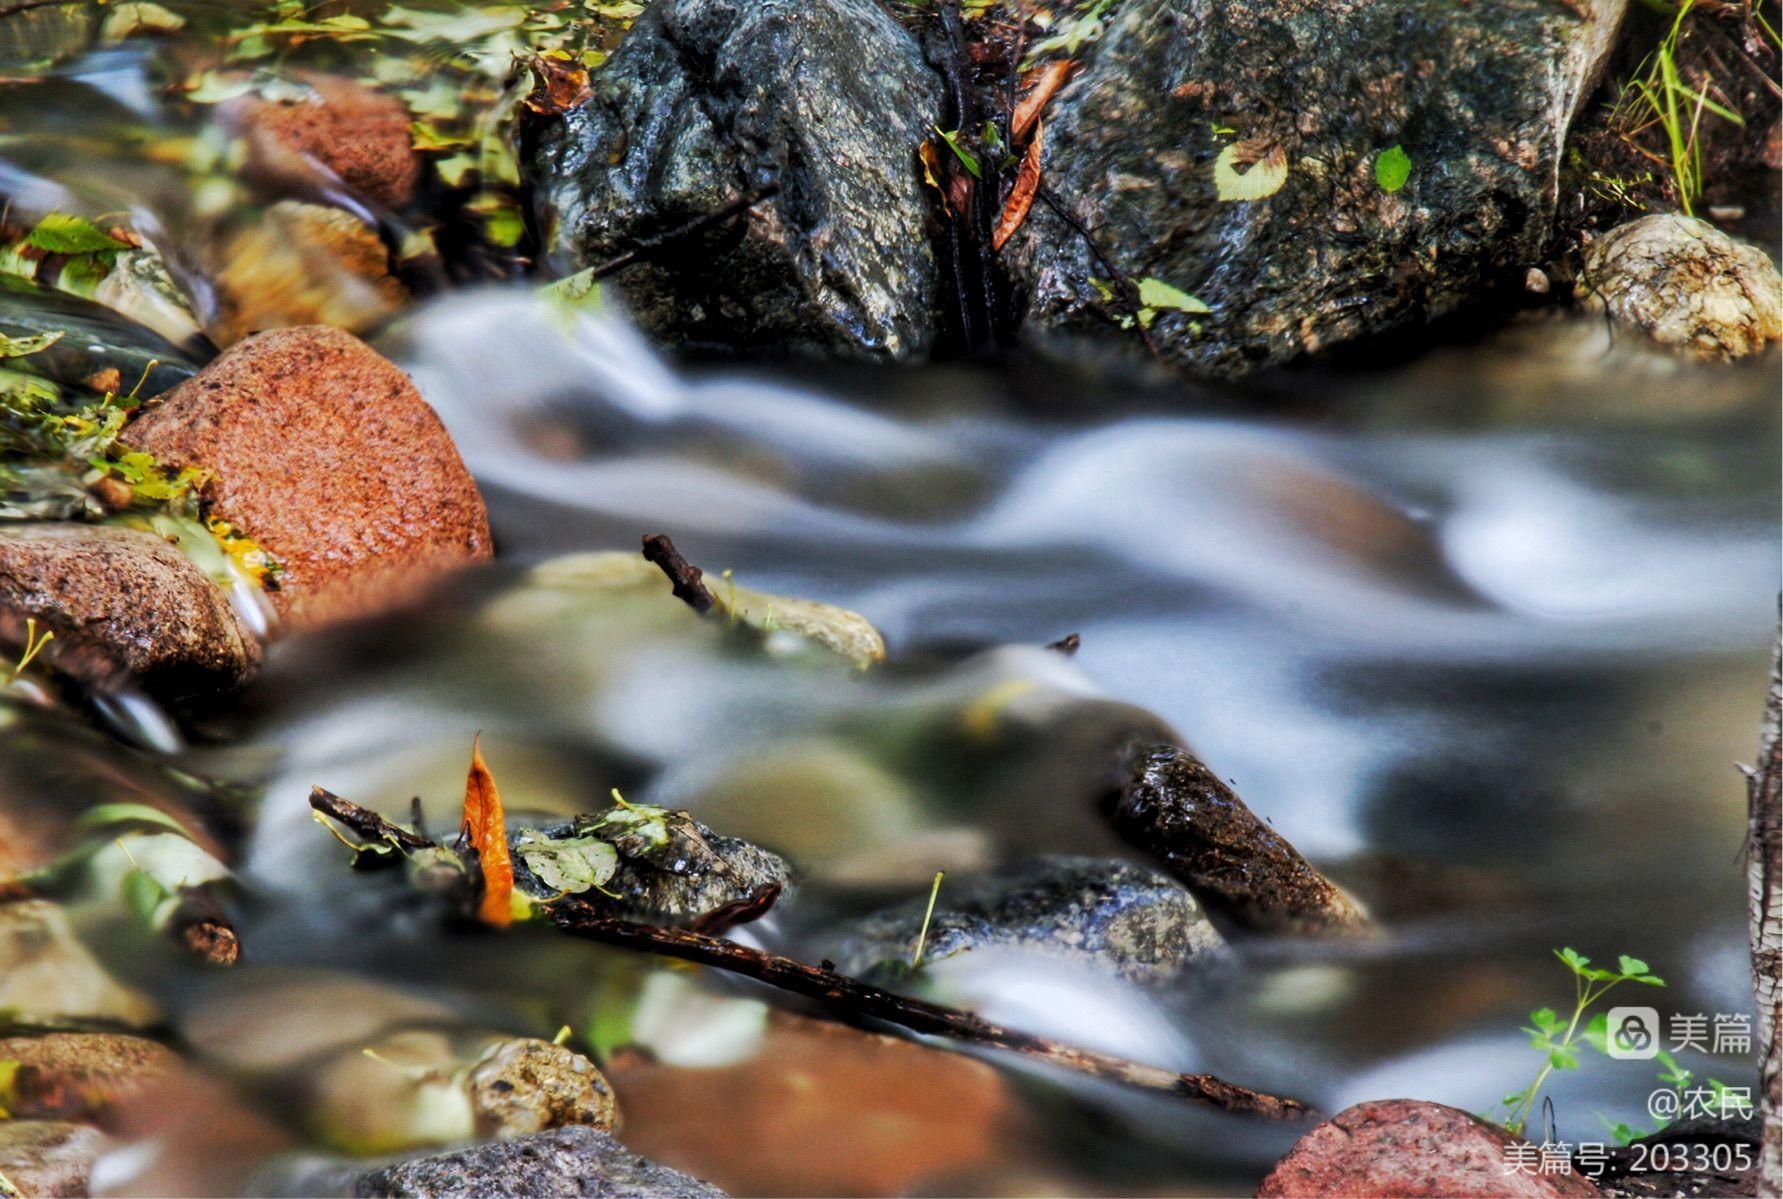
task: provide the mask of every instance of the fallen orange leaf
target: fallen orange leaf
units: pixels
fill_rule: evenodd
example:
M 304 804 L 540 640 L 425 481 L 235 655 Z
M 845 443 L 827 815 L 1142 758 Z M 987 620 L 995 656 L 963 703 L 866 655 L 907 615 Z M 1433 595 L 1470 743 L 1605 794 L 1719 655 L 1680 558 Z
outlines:
M 1020 227 L 1026 219 L 1037 193 L 1041 177 L 1040 163 L 1044 140 L 1044 123 L 1035 125 L 1034 137 L 1028 146 L 1012 189 L 999 217 L 992 239 L 993 249 L 999 250 Z
M 1019 145 L 1038 120 L 1042 111 L 1053 96 L 1068 79 L 1076 64 L 1069 60 L 1057 60 L 1035 70 L 1035 85 L 1021 97 L 1014 110 L 1011 121 L 1011 139 Z
M 496 783 L 481 754 L 480 735 L 473 742 L 472 758 L 468 772 L 463 814 L 463 827 L 470 843 L 477 851 L 484 879 L 484 892 L 478 917 L 488 924 L 505 927 L 511 922 L 510 899 L 514 884 L 514 873 L 505 834 L 505 816 Z

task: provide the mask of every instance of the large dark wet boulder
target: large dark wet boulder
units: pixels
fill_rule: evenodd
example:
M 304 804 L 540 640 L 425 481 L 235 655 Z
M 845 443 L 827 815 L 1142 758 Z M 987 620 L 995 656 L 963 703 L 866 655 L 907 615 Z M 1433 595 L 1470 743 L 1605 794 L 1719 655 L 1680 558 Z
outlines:
M 975 951 L 999 950 L 1038 953 L 1142 982 L 1168 981 L 1203 956 L 1219 956 L 1225 943 L 1187 889 L 1158 872 L 1117 860 L 1057 855 L 1025 863 L 972 882 L 945 881 L 924 942 L 923 962 L 932 963 Z M 887 964 L 909 960 L 922 928 L 926 902 L 919 900 L 863 919 L 837 951 L 836 960 L 845 973 L 870 974 Z
M 941 109 L 940 86 L 913 38 L 873 0 L 660 0 L 642 17 L 594 79 L 591 99 L 559 117 L 545 118 L 530 159 L 542 229 L 566 269 L 602 264 L 650 237 L 717 210 L 757 189 L 777 184 L 781 192 L 723 231 L 684 242 L 614 278 L 630 310 L 649 331 L 681 344 L 903 358 L 924 351 L 932 339 L 938 286 L 918 168 L 917 145 Z
M 1161 312 L 1149 332 L 1163 357 L 1197 373 L 1228 378 L 1455 310 L 1499 277 L 1516 278 L 1540 258 L 1555 210 L 1558 170 L 1567 129 L 1619 24 L 1625 0 L 1516 0 L 1470 5 L 1444 0 L 1131 0 L 1118 11 L 1079 78 L 1051 104 L 1043 166 L 1044 184 L 1097 239 L 1105 256 L 1132 278 L 1155 277 L 1204 301 L 1210 313 Z M 1029 334 L 1114 329 L 1105 274 L 1078 231 L 1038 204 L 1006 253 L 1030 291 Z M 1279 190 L 1263 199 L 1221 200 L 1215 187 L 1216 158 L 1261 159 L 1244 174 L 1286 168 Z M 1411 169 L 1401 182 L 1394 155 L 1377 174 L 1378 157 L 1400 146 Z

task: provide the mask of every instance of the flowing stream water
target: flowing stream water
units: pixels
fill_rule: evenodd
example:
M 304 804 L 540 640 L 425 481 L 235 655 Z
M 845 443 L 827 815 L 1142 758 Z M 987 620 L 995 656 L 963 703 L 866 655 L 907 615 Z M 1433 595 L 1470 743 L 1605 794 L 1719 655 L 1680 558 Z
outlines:
M 1014 959 L 939 963 L 938 992 L 1015 1026 L 1340 1107 L 1359 1099 L 1414 1095 L 1484 1112 L 1540 1066 L 1518 1027 L 1570 988 L 1551 950 L 1638 954 L 1669 980 L 1664 1012 L 1749 1013 L 1741 852 L 1745 785 L 1734 764 L 1752 756 L 1778 599 L 1778 409 L 1775 362 L 1747 368 L 1653 367 L 1589 322 L 1537 325 L 1429 346 L 1403 363 L 1296 371 L 1225 391 L 1066 374 L 1038 362 L 908 368 L 673 363 L 613 313 L 571 311 L 518 284 L 461 288 L 417 303 L 375 338 L 440 413 L 489 502 L 498 560 L 397 617 L 280 644 L 238 708 L 185 731 L 141 713 L 97 741 L 73 717 L 17 708 L 0 754 L 51 805 L 165 793 L 172 770 L 243 783 L 244 964 L 210 974 L 96 933 L 106 963 L 156 996 L 174 1033 L 222 1070 L 250 1070 L 263 1046 L 343 1023 L 362 983 L 534 1036 L 589 1021 L 615 954 L 537 934 L 476 938 L 385 915 L 304 805 L 312 783 L 396 813 L 419 794 L 435 827 L 450 826 L 476 731 L 512 807 L 572 812 L 600 807 L 611 787 L 783 850 L 801 871 L 801 890 L 775 916 L 738 934 L 813 961 L 851 914 L 926 893 L 929 878 L 1050 852 L 1124 854 L 1094 810 L 1113 746 L 1134 735 L 1181 736 L 1283 835 L 1376 910 L 1387 933 L 1363 944 L 1243 940 L 1229 968 L 1160 994 Z M 1004 1065 L 1026 1114 L 968 1186 L 1185 1194 L 1247 1190 L 1296 1134 Z M 656 605 L 586 587 L 590 551 L 633 549 L 660 531 L 711 574 L 860 611 L 886 635 L 890 661 L 865 672 L 813 664 L 801 653 L 742 655 Z M 1574 1141 L 1602 1136 L 1598 1118 L 1642 1122 L 1649 1070 L 1599 1059 L 1551 1086 L 1559 1131 Z M 4 177 L 77 193 L 90 160 L 54 166 L 10 140 Z M 1739 1086 L 1756 1075 L 1740 1056 L 1686 1055 L 1686 1066 Z M 765 996 L 709 977 L 698 985 L 726 998 Z M 119 1159 L 109 1174 L 126 1193 L 139 1160 Z M 1044 648 L 1069 632 L 1082 638 L 1074 657 Z M 45 87 L 82 87 L 84 63 Z

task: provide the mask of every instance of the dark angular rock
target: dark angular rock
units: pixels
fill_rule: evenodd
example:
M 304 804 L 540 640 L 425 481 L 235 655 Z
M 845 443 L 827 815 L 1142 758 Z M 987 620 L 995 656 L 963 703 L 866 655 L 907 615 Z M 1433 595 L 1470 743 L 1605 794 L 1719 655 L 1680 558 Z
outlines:
M 923 352 L 933 338 L 939 279 L 925 228 L 927 210 L 916 157 L 918 143 L 941 108 L 941 87 L 912 37 L 873 0 L 665 0 L 650 7 L 594 79 L 592 99 L 541 127 L 530 162 L 543 229 L 570 270 L 600 264 L 649 237 L 716 210 L 757 188 L 777 183 L 782 191 L 729 228 L 627 269 L 614 279 L 640 323 L 661 337 L 699 345 L 824 352 L 902 358 Z
M 1030 862 L 971 883 L 944 882 L 925 942 L 924 962 L 933 962 L 976 950 L 1006 948 L 1041 952 L 1145 982 L 1167 981 L 1205 955 L 1217 955 L 1225 944 L 1188 890 L 1160 873 L 1117 860 L 1055 855 Z M 926 899 L 864 919 L 835 953 L 843 973 L 864 974 L 886 961 L 907 962 L 921 929 Z
M 367 1173 L 358 1182 L 354 1193 L 363 1197 L 414 1197 L 418 1199 L 561 1199 L 567 1195 L 593 1199 L 723 1199 L 724 1192 L 697 1179 L 652 1162 L 627 1150 L 608 1134 L 582 1125 L 512 1139 L 475 1145 L 434 1156 L 414 1159 Z
M 1161 313 L 1149 333 L 1165 358 L 1202 375 L 1230 377 L 1454 310 L 1500 273 L 1519 280 L 1540 255 L 1556 205 L 1557 171 L 1567 128 L 1618 26 L 1625 0 L 1516 0 L 1463 6 L 1440 0 L 1132 0 L 1115 14 L 1083 73 L 1050 107 L 1043 168 L 1045 184 L 1097 238 L 1104 252 L 1129 276 L 1158 278 L 1205 301 L 1211 314 Z M 1038 204 L 1005 253 L 1030 289 L 1029 327 L 1042 333 L 1108 327 L 1112 311 L 1090 279 L 1107 274 L 1069 224 Z M 1279 147 L 1288 168 L 1284 184 L 1268 198 L 1222 202 L 1215 193 L 1214 159 L 1237 139 L 1263 154 Z M 1411 175 L 1390 193 L 1376 180 L 1376 155 L 1397 145 L 1410 157 Z
M 1155 746 L 1141 752 L 1109 812 L 1113 826 L 1131 844 L 1155 858 L 1214 910 L 1246 927 L 1267 932 L 1304 932 L 1352 929 L 1366 925 L 1366 917 L 1350 897 L 1315 870 L 1287 841 L 1256 816 L 1222 780 L 1191 754 L 1172 746 Z
M 29 618 L 56 634 L 40 656 L 63 672 L 94 686 L 111 687 L 133 676 L 159 697 L 177 697 L 232 687 L 246 680 L 257 668 L 261 649 L 216 585 L 197 565 L 157 535 L 137 529 L 66 524 L 21 524 L 0 528 L 0 640 L 16 647 L 24 642 Z

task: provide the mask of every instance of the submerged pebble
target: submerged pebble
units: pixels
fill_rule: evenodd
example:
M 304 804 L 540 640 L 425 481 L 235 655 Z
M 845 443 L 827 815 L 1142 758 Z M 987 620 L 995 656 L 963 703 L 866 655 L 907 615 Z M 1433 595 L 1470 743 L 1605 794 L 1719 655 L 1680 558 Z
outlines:
M 1188 890 L 1157 871 L 1116 860 L 1053 855 L 971 882 L 944 881 L 924 942 L 923 961 L 928 964 L 980 950 L 1012 949 L 1054 956 L 1144 982 L 1167 981 L 1203 958 L 1220 953 L 1225 943 Z M 844 973 L 865 974 L 909 961 L 922 929 L 926 902 L 920 899 L 866 918 L 837 950 L 835 959 Z

